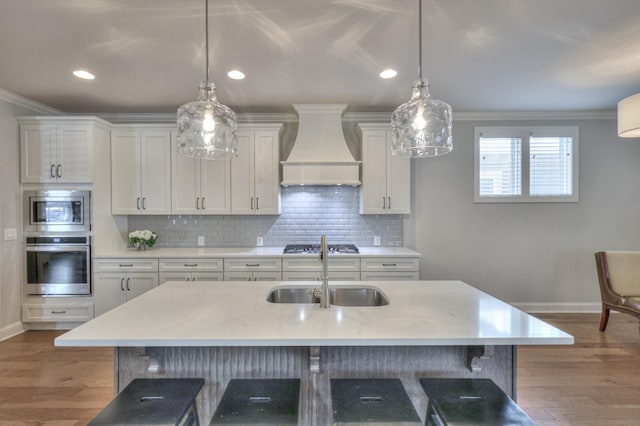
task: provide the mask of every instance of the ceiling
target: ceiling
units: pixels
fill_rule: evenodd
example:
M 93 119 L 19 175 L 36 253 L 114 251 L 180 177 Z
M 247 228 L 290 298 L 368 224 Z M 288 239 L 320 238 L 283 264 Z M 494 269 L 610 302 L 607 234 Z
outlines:
M 431 84 L 432 95 L 451 104 L 454 111 L 613 110 L 620 99 L 640 91 L 640 0 L 424 0 L 423 23 L 423 72 Z M 292 112 L 292 103 L 347 103 L 349 111 L 367 112 L 390 111 L 407 100 L 418 73 L 418 43 L 417 0 L 210 0 L 210 65 L 219 100 L 238 112 Z M 197 87 L 205 74 L 204 0 L 0 0 L 0 88 L 70 113 L 169 113 L 197 97 Z M 85 68 L 97 75 L 94 81 L 83 81 L 72 76 L 73 69 Z M 396 67 L 399 76 L 390 80 L 379 79 L 378 73 L 387 66 Z M 230 80 L 225 73 L 232 68 L 242 69 L 248 77 L 240 81 Z

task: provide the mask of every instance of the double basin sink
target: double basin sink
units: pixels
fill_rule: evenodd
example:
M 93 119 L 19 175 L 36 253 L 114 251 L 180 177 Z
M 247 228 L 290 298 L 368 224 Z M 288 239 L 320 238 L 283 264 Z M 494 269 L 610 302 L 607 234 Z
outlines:
M 337 287 L 330 287 L 330 304 L 338 306 L 383 306 L 389 304 L 389 299 L 377 288 L 372 286 L 362 287 L 341 286 Z M 284 286 L 271 289 L 267 297 L 267 301 L 273 303 L 290 303 L 309 304 L 320 303 L 319 298 L 313 296 L 313 287 L 296 287 Z

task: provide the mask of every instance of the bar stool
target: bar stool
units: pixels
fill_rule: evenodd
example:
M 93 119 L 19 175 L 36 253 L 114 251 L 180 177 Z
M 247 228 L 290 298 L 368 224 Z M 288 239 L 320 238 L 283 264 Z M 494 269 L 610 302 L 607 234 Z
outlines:
M 122 425 L 173 425 L 188 426 L 199 425 L 197 409 L 195 399 L 204 384 L 204 379 L 198 378 L 196 379 L 135 379 L 102 410 L 88 425 L 93 426 Z
M 510 398 L 490 379 L 458 379 L 436 378 L 421 378 L 420 382 L 429 399 L 425 425 L 534 425 L 533 421 L 528 417 L 514 401 Z
M 298 419 L 300 384 L 300 379 L 231 379 L 215 412 L 210 424 L 244 425 L 248 424 L 275 425 L 298 424 Z
M 333 425 L 343 425 L 356 423 L 367 424 L 383 423 L 387 425 L 401 424 L 406 425 L 421 425 L 421 421 L 415 410 L 411 401 L 399 379 L 388 378 L 390 379 L 330 379 L 331 385 L 333 420 Z

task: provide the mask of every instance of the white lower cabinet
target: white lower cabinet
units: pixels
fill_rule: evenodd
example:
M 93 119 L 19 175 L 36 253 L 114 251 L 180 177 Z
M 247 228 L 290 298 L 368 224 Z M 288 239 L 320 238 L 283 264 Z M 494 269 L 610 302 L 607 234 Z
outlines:
M 158 259 L 143 259 L 116 258 L 112 259 L 94 259 L 94 271 L 93 278 L 95 297 L 95 305 L 96 315 L 100 315 L 141 294 L 158 286 Z
M 360 259 L 361 281 L 396 281 L 419 280 L 419 260 L 416 258 L 397 258 L 364 258 Z
M 251 257 L 249 258 L 232 258 L 224 259 L 224 281 L 278 281 L 282 280 L 282 258 L 271 258 Z
M 22 322 L 84 322 L 94 318 L 94 306 L 93 299 L 89 297 L 77 298 L 57 298 L 27 297 L 22 306 Z
M 322 273 L 322 264 L 317 256 L 313 256 L 309 258 L 293 258 L 283 259 L 283 281 L 310 281 L 320 281 Z M 328 266 L 328 275 L 330 280 L 351 281 L 355 281 L 360 280 L 360 262 L 359 258 L 339 258 L 329 257 Z
M 169 281 L 221 281 L 223 278 L 223 259 L 199 258 L 176 258 L 174 259 L 159 259 L 159 282 L 162 283 Z

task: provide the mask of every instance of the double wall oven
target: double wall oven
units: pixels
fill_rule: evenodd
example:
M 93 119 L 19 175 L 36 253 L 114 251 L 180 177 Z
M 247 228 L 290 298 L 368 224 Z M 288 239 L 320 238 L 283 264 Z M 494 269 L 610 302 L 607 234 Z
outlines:
M 91 254 L 90 191 L 70 190 L 42 190 L 40 191 L 24 191 L 23 196 L 23 221 L 25 241 L 25 266 L 24 279 L 25 295 L 58 296 L 91 295 Z

